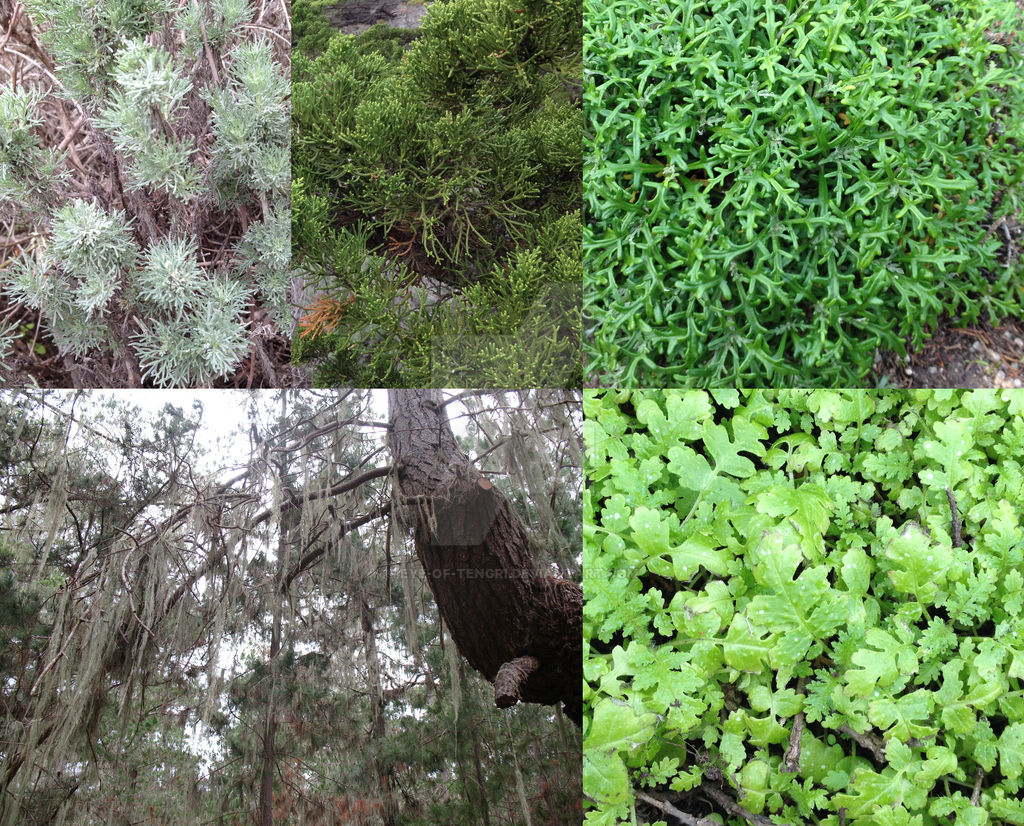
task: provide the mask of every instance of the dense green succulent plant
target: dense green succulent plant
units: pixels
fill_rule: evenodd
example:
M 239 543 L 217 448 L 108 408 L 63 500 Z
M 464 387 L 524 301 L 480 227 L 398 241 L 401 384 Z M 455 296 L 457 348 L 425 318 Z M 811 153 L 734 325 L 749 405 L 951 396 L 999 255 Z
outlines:
M 587 0 L 585 19 L 585 297 L 591 374 L 615 385 L 844 384 L 864 382 L 877 348 L 919 347 L 942 312 L 970 321 L 1020 312 L 1022 302 L 1020 268 L 1000 255 L 1001 233 L 990 229 L 1021 205 L 1019 186 L 1024 173 L 1024 64 L 1018 32 L 1024 28 L 1013 0 L 942 2 L 938 0 L 681 0 Z

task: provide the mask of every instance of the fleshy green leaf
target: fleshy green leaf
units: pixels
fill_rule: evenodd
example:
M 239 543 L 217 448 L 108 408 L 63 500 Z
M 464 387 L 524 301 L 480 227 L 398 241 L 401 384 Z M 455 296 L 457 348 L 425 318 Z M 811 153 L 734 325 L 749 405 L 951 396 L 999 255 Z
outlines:
M 752 624 L 780 635 L 773 661 L 778 666 L 790 666 L 804 658 L 813 641 L 823 639 L 838 627 L 843 617 L 843 606 L 838 594 L 830 588 L 825 566 L 818 566 L 804 571 L 794 581 L 794 575 L 803 558 L 800 546 L 778 530 L 766 534 L 755 553 L 754 578 L 768 588 L 770 595 L 758 595 L 751 600 L 746 614 Z

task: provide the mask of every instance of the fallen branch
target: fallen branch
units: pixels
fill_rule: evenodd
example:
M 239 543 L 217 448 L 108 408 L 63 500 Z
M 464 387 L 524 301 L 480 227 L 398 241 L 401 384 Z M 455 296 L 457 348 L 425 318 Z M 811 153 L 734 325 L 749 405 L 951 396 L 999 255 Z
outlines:
M 642 792 L 636 791 L 635 793 L 637 798 L 676 818 L 685 826 L 717 826 L 713 822 L 703 818 L 698 818 L 683 812 L 668 802 L 664 801 Z

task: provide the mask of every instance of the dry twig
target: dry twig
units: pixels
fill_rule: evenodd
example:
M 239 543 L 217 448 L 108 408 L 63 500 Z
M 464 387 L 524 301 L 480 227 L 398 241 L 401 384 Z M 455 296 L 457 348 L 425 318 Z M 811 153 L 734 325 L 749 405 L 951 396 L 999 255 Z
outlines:
M 836 730 L 848 735 L 860 745 L 871 753 L 874 761 L 878 764 L 883 765 L 887 764 L 884 742 L 879 738 L 866 733 L 860 733 L 855 731 L 848 725 L 843 725 Z
M 804 728 L 804 713 L 801 709 L 795 716 L 789 738 L 789 744 L 783 759 L 782 771 L 788 773 L 797 773 L 799 769 L 802 733 Z M 797 694 L 804 695 L 804 678 L 799 679 L 797 687 Z
M 683 812 L 668 802 L 642 792 L 637 791 L 636 796 L 645 802 L 674 817 L 686 826 L 716 826 L 713 822 L 703 818 L 699 818 Z
M 971 804 L 974 806 L 979 806 L 980 802 L 980 796 L 982 783 L 985 773 L 984 769 L 979 766 L 977 769 L 975 783 L 970 800 Z
M 945 488 L 951 515 L 952 547 L 959 548 L 963 546 L 961 534 L 961 523 L 954 495 L 949 487 Z
M 701 792 L 711 799 L 721 808 L 730 814 L 744 818 L 748 822 L 757 826 L 777 826 L 773 822 L 764 816 L 752 813 L 735 801 L 720 788 L 705 782 L 701 788 Z

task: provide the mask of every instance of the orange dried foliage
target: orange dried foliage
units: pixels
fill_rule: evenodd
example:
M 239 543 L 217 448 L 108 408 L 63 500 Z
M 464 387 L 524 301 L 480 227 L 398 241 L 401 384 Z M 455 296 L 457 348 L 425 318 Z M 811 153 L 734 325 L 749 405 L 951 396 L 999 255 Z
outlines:
M 340 322 L 344 314 L 355 300 L 355 295 L 349 295 L 345 300 L 339 300 L 325 296 L 319 298 L 312 307 L 306 308 L 307 314 L 301 317 L 299 324 L 302 338 L 315 338 L 326 333 L 332 332 Z

